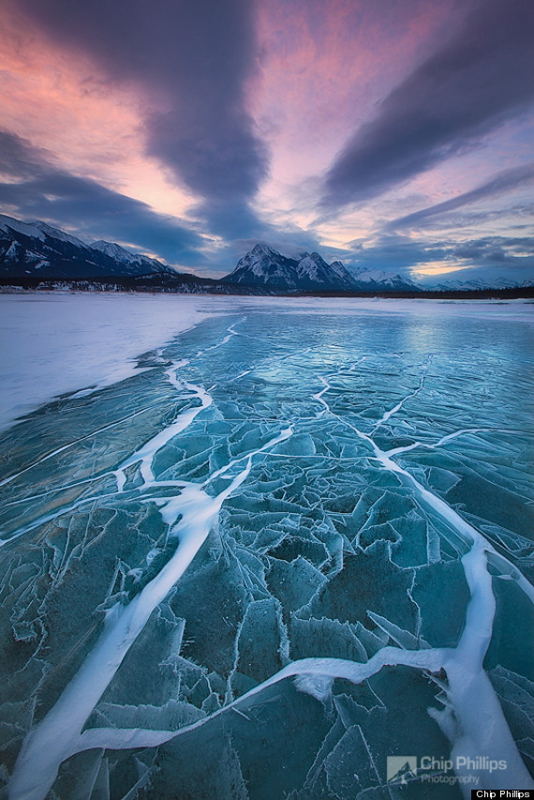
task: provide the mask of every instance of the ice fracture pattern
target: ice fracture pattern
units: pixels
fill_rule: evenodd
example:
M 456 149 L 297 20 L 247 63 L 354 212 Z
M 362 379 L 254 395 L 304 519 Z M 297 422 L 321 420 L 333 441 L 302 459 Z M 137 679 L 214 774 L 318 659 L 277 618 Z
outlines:
M 527 788 L 534 785 L 533 697 L 532 442 L 529 414 L 534 388 L 529 325 L 519 322 L 419 315 L 300 313 L 276 310 L 211 317 L 160 350 L 142 356 L 140 374 L 98 391 L 60 397 L 3 434 L 1 449 L 1 742 L 4 797 L 14 800 L 314 800 L 463 798 L 475 787 Z M 434 765 L 391 780 L 386 759 L 408 755 Z

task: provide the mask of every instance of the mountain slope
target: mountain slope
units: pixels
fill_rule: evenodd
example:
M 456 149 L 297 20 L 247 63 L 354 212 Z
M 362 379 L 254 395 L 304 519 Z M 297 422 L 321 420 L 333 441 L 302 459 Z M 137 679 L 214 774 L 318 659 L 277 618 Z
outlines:
M 130 254 L 117 245 L 109 245 L 111 251 L 106 251 L 107 243 L 97 243 L 96 247 L 89 246 L 80 240 L 42 222 L 24 223 L 0 214 L 0 277 L 17 279 L 34 277 L 43 280 L 75 280 L 108 278 L 116 276 L 126 276 L 145 275 L 154 273 L 176 275 L 175 271 L 152 259 L 137 255 Z
M 117 262 L 125 266 L 125 268 L 131 270 L 131 274 L 169 273 L 175 272 L 156 260 L 140 254 L 133 254 L 115 243 L 110 243 L 102 240 L 90 244 L 91 249 L 98 251 L 113 259 Z
M 228 283 L 267 287 L 285 292 L 306 291 L 327 291 L 352 290 L 354 286 L 350 275 L 339 261 L 334 267 L 327 264 L 318 253 L 307 254 L 299 260 L 288 258 L 264 243 L 260 243 L 239 260 L 233 272 L 221 279 Z
M 296 269 L 299 281 L 299 289 L 347 290 L 349 291 L 354 289 L 354 282 L 351 276 L 341 262 L 337 261 L 329 266 L 318 253 L 314 252 L 306 256 L 299 261 Z

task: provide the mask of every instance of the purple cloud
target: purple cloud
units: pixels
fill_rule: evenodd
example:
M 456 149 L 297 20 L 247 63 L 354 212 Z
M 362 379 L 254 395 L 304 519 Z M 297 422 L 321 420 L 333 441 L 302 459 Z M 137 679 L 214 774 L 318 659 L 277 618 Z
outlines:
M 375 119 L 359 128 L 333 163 L 326 176 L 323 204 L 334 207 L 376 196 L 413 177 L 467 146 L 524 110 L 534 97 L 534 6 L 530 0 L 483 0 L 472 9 L 461 27 L 442 48 L 424 61 L 381 102 Z

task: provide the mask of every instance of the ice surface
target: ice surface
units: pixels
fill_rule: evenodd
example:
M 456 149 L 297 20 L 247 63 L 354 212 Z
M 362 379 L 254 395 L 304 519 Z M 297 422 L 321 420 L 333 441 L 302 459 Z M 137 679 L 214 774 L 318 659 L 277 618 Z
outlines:
M 533 785 L 534 733 L 532 726 L 533 681 L 527 643 L 532 639 L 532 443 L 529 413 L 533 387 L 530 307 L 517 305 L 257 300 L 153 298 L 190 328 L 171 340 L 172 324 L 146 323 L 138 354 L 159 347 L 114 383 L 89 346 L 95 390 L 83 393 L 84 380 L 3 433 L 0 466 L 2 690 L 0 744 L 8 800 L 131 798 L 150 800 L 214 798 L 242 800 L 467 797 L 471 788 L 524 788 Z M 118 330 L 148 306 L 145 298 L 63 297 L 59 299 L 2 298 L 5 307 L 57 302 L 67 316 L 87 305 L 118 301 Z M 387 757 L 407 755 L 454 762 L 450 768 L 419 769 L 407 785 L 387 784 Z M 49 376 L 41 398 L 58 394 L 62 379 Z M 116 366 L 128 359 L 119 333 Z M 427 781 L 446 772 L 447 784 Z
M 0 428 L 4 428 L 18 416 L 61 394 L 103 387 L 128 377 L 140 369 L 136 359 L 141 353 L 150 351 L 207 316 L 198 310 L 198 301 L 188 302 L 189 298 L 180 298 L 174 303 L 167 298 L 158 296 L 140 296 L 133 299 L 127 296 L 58 294 L 0 295 L 0 371 L 3 383 L 0 410 Z

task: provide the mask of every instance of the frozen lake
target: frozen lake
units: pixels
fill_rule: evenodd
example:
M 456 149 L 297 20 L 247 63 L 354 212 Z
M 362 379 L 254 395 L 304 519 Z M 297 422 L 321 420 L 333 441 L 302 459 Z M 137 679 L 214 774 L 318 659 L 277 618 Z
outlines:
M 463 798 L 474 788 L 533 787 L 532 562 L 532 398 L 534 394 L 532 304 L 445 302 L 104 295 L 0 295 L 3 431 L 0 450 L 2 615 L 2 761 L 10 800 L 58 800 L 118 798 L 142 800 L 372 798 Z

